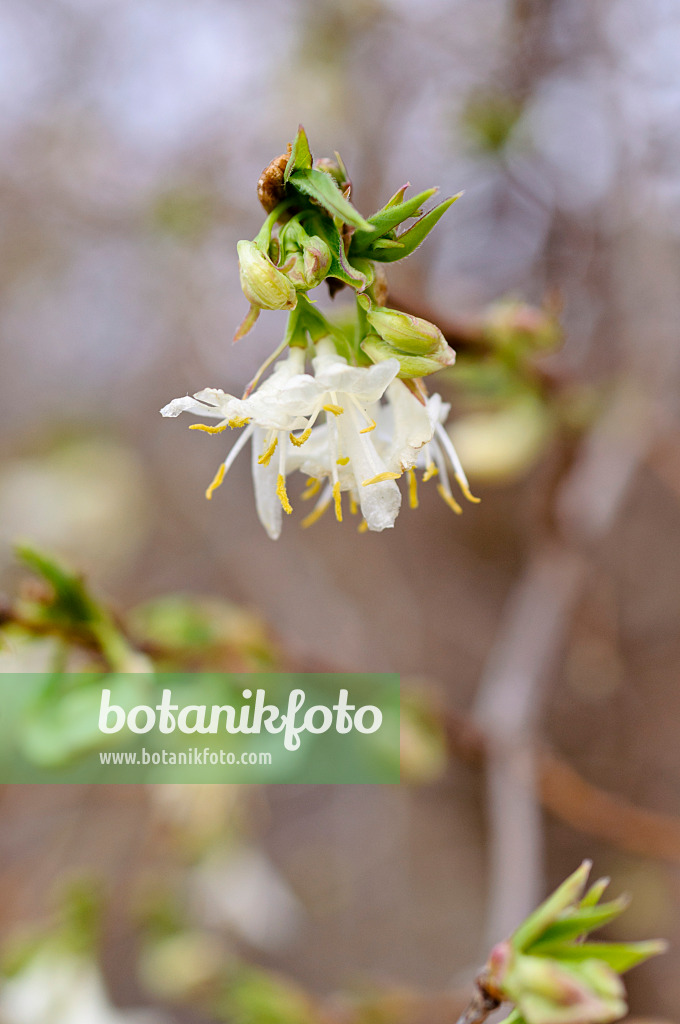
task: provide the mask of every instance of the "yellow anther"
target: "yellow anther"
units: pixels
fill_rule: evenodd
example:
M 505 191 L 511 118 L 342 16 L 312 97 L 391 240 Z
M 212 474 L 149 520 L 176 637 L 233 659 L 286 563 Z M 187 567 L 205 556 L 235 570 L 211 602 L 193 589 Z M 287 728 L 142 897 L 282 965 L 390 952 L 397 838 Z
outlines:
M 346 466 L 349 462 L 350 461 L 349 457 L 341 457 L 343 458 L 338 458 L 336 461 L 337 465 L 344 466 Z
M 377 483 L 389 480 L 395 480 L 400 478 L 401 474 L 393 472 L 385 471 L 363 482 L 362 486 L 366 486 Z
M 308 480 L 306 488 L 301 496 L 302 500 L 307 500 L 317 494 L 321 486 L 321 481 L 315 478 L 311 477 Z
M 413 469 L 408 469 L 409 491 L 409 503 L 411 508 L 414 509 L 418 508 L 417 482 L 416 475 Z
M 307 528 L 317 522 L 329 507 L 331 502 L 329 500 L 319 505 L 306 517 L 301 521 L 301 525 L 303 528 Z
M 363 434 L 364 433 L 370 432 L 376 428 L 376 421 L 370 420 L 370 425 L 360 430 L 359 433 Z
M 295 437 L 291 432 L 289 435 L 291 442 L 296 446 L 302 446 L 309 438 L 311 436 L 312 428 L 308 427 L 299 437 Z
M 430 462 L 427 466 L 425 472 L 423 476 L 423 482 L 429 481 L 430 479 L 438 474 L 438 469 L 434 462 Z
M 218 434 L 227 429 L 226 423 L 215 426 L 197 423 L 190 425 L 189 429 L 194 430 L 200 430 L 209 434 Z
M 352 515 L 356 515 L 358 511 L 358 507 L 357 502 L 354 497 L 350 491 L 350 512 Z
M 282 508 L 288 515 L 293 511 L 288 498 L 285 485 L 285 479 L 283 475 L 279 473 L 277 480 L 276 493 L 280 501 Z
M 247 425 L 250 421 L 250 417 L 234 417 L 228 421 L 229 427 L 234 429 L 243 427 Z
M 358 533 L 362 533 L 362 534 L 368 531 L 368 524 L 366 520 L 364 519 L 359 525 L 357 531 Z
M 462 478 L 456 474 L 456 479 L 463 493 L 467 500 L 473 503 L 480 503 L 481 499 L 473 496 L 466 481 Z
M 332 492 L 335 508 L 335 514 L 338 522 L 342 522 L 342 514 L 341 497 L 340 482 L 336 481 L 333 485 Z
M 262 454 L 258 458 L 258 463 L 265 466 L 269 465 L 270 460 L 276 449 L 278 441 L 278 435 L 275 435 L 272 441 Z
M 337 416 L 342 414 L 344 412 L 344 408 L 336 404 L 329 403 L 322 406 L 324 410 Z
M 462 509 L 449 492 L 444 487 L 440 482 L 437 486 L 438 492 L 447 505 L 457 514 L 462 514 Z
M 213 492 L 220 486 L 223 481 L 225 473 L 225 465 L 222 463 L 205 493 L 206 499 L 211 500 Z

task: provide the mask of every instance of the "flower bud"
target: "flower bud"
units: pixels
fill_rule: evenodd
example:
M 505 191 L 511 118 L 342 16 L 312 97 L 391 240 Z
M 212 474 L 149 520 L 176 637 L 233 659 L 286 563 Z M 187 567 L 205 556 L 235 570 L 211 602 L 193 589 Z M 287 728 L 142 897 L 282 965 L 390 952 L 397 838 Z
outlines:
M 446 340 L 438 327 L 426 320 L 406 313 L 380 306 L 369 306 L 366 310 L 367 319 L 375 331 L 386 341 L 401 351 L 412 355 L 423 356 L 445 351 L 448 347 Z
M 323 281 L 330 267 L 332 258 L 331 250 L 327 244 L 321 237 L 315 235 L 310 237 L 309 242 L 303 246 L 304 258 L 304 272 L 310 289 L 315 287 Z
M 294 309 L 297 303 L 296 290 L 291 282 L 252 241 L 240 240 L 237 245 L 241 286 L 246 297 L 252 306 L 265 309 Z
M 394 347 L 374 333 L 369 335 L 361 342 L 361 348 L 375 364 L 388 359 L 397 359 L 400 365 L 399 378 L 403 379 L 420 378 L 440 370 L 445 366 L 454 364 L 455 356 L 454 352 L 446 346 L 446 352 L 427 356 L 410 355 Z
M 332 259 L 330 249 L 323 239 L 318 236 L 307 236 L 307 240 L 289 254 L 281 270 L 297 290 L 307 291 L 319 285 L 324 279 L 330 267 Z
M 614 971 L 605 964 L 596 960 L 586 960 L 569 964 L 545 957 L 520 955 L 506 977 L 504 989 L 507 998 L 515 1002 L 527 1024 L 608 1024 L 625 1015 L 627 1009 L 623 984 Z

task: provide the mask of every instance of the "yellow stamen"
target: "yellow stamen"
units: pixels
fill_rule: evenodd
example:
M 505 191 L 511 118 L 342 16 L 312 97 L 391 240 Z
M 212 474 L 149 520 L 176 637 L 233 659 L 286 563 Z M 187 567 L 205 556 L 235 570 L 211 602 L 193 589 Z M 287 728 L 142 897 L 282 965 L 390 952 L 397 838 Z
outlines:
M 278 435 L 275 435 L 272 441 L 262 454 L 258 458 L 258 463 L 265 466 L 269 465 L 270 460 L 276 449 L 278 441 Z
M 341 457 L 343 458 L 338 458 L 336 461 L 337 465 L 344 466 L 346 466 L 349 462 L 350 461 L 349 457 Z
M 358 506 L 356 501 L 354 497 L 350 491 L 350 512 L 352 515 L 356 515 L 358 511 Z
M 417 482 L 416 475 L 413 469 L 408 469 L 409 489 L 409 503 L 411 508 L 416 509 L 419 505 L 417 491 Z
M 438 474 L 438 469 L 434 462 L 432 462 L 427 465 L 426 470 L 423 476 L 423 482 L 429 481 L 430 479 Z
M 204 424 L 197 424 L 199 423 L 190 425 L 189 429 L 194 430 L 200 430 L 210 434 L 218 434 L 227 429 L 227 424 L 221 424 L 216 426 L 212 426 Z
M 299 437 L 295 437 L 291 432 L 289 436 L 292 443 L 296 446 L 302 446 L 309 438 L 312 432 L 311 427 L 308 427 Z
M 291 514 L 293 511 L 288 498 L 285 485 L 285 477 L 280 473 L 277 478 L 277 482 L 276 493 L 279 499 L 283 509 L 287 514 Z
M 301 496 L 302 500 L 307 500 L 317 494 L 321 486 L 321 481 L 315 478 L 311 477 L 308 480 L 306 488 Z
M 465 480 L 464 480 L 456 474 L 456 479 L 463 493 L 467 500 L 473 503 L 480 503 L 481 499 L 478 498 L 473 495 L 472 494 Z
M 250 421 L 250 417 L 234 417 L 228 421 L 228 424 L 232 429 L 239 428 L 246 426 Z
M 457 514 L 462 514 L 462 509 L 448 491 L 444 487 L 440 482 L 437 486 L 438 492 L 447 505 Z
M 376 428 L 376 421 L 370 420 L 370 425 L 360 430 L 359 433 L 363 434 L 364 433 L 370 432 Z
M 220 486 L 223 481 L 225 473 L 225 465 L 222 463 L 205 493 L 206 499 L 211 500 L 213 492 Z
M 335 415 L 341 415 L 344 411 L 343 407 L 336 404 L 328 404 L 323 405 L 324 410 L 331 413 Z
M 332 491 L 335 508 L 335 514 L 338 522 L 342 522 L 341 492 L 340 487 L 340 482 L 336 481 L 333 485 Z
M 357 531 L 358 533 L 362 533 L 362 534 L 368 531 L 368 524 L 366 520 L 364 519 L 359 525 Z
M 362 486 L 366 486 L 377 483 L 389 480 L 395 480 L 400 478 L 401 474 L 387 471 L 385 471 L 363 482 Z
M 319 520 L 328 508 L 331 502 L 328 500 L 314 509 L 306 518 L 301 521 L 301 525 L 304 529 L 309 527 Z

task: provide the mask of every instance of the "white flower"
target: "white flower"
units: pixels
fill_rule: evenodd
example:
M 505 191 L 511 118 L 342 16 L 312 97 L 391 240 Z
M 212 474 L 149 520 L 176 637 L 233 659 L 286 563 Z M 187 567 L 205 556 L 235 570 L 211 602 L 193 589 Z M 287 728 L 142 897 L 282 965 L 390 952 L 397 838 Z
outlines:
M 342 518 L 341 490 L 353 490 L 369 529 L 381 530 L 394 525 L 401 499 L 395 480 L 402 472 L 389 470 L 366 435 L 376 426 L 366 409 L 378 402 L 399 371 L 396 359 L 365 368 L 352 367 L 337 353 L 331 343 L 317 342 L 317 356 L 314 361 L 315 377 L 304 373 L 304 352 L 296 347 L 276 367 L 271 376 L 250 396 L 242 400 L 215 389 L 205 389 L 190 397 L 173 400 L 160 411 L 165 416 L 176 416 L 185 411 L 219 420 L 215 427 L 195 423 L 194 428 L 217 434 L 229 427 L 245 427 L 206 492 L 208 498 L 220 484 L 243 446 L 253 438 L 252 469 L 258 516 L 272 539 L 280 536 L 282 512 L 292 512 L 285 485 L 287 473 L 302 467 L 310 476 L 329 479 L 330 493 L 327 504 L 333 499 L 338 520 Z M 314 426 L 323 411 L 328 419 L 325 425 Z
M 424 480 L 440 473 L 439 491 L 450 506 L 460 510 L 452 496 L 447 474 L 445 454 L 449 459 L 462 490 L 470 498 L 468 484 L 451 441 L 441 425 L 449 410 L 435 394 L 423 404 L 397 376 L 400 364 L 394 358 L 366 367 L 351 366 L 337 353 L 330 338 L 317 339 L 313 376 L 304 372 L 305 351 L 296 347 L 276 365 L 272 374 L 251 396 L 240 399 L 216 389 L 204 389 L 192 397 L 175 399 L 160 411 L 171 418 L 185 411 L 220 421 L 214 426 L 195 424 L 191 427 L 216 434 L 230 428 L 244 428 L 205 493 L 210 498 L 247 442 L 252 441 L 252 474 L 258 516 L 272 540 L 280 536 L 283 512 L 293 512 L 286 489 L 286 477 L 297 469 L 311 478 L 303 499 L 319 494 L 317 503 L 302 525 L 311 525 L 333 504 L 337 520 L 342 521 L 342 492 L 348 492 L 351 512 L 362 510 L 361 528 L 379 532 L 394 525 L 402 501 L 396 481 L 407 471 L 411 507 L 417 507 L 415 465 L 425 469 Z

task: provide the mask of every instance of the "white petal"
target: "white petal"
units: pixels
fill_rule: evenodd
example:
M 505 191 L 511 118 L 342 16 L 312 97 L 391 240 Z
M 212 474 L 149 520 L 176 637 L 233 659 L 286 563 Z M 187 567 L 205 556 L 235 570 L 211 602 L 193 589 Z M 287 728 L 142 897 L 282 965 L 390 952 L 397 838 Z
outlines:
M 270 461 L 268 465 L 262 465 L 257 461 L 264 448 L 265 431 L 259 428 L 255 428 L 253 433 L 252 452 L 252 473 L 257 512 L 260 520 L 270 538 L 276 540 L 280 537 L 282 522 L 282 507 L 276 492 L 278 472 L 278 460 L 275 455 Z
M 399 370 L 399 363 L 395 358 L 367 367 L 351 367 L 340 357 L 324 356 L 316 357 L 313 362 L 316 370 L 316 381 L 326 390 L 353 394 L 362 404 L 371 404 L 379 400 L 392 380 L 396 377 Z
M 358 429 L 351 416 L 347 413 L 337 418 L 343 456 L 349 456 L 348 475 L 343 483 L 343 489 L 349 489 L 350 481 L 358 494 L 362 513 L 371 531 L 380 531 L 393 526 L 400 508 L 401 498 L 399 488 L 393 479 L 364 486 L 364 482 L 387 471 L 386 466 L 375 449 L 369 435 L 360 435 Z
M 160 410 L 161 414 L 165 417 L 177 417 L 183 412 L 190 412 L 202 416 L 221 419 L 223 418 L 222 412 L 215 408 L 207 405 L 187 395 L 186 397 L 174 399 Z
M 362 487 L 359 495 L 362 514 L 366 520 L 369 530 L 378 532 L 393 527 L 401 505 L 401 494 L 395 481 L 391 480 Z
M 392 415 L 392 434 L 384 455 L 384 460 L 390 470 L 400 472 L 410 468 L 415 464 L 421 447 L 431 440 L 433 435 L 433 427 L 427 407 L 419 402 L 402 381 L 396 380 L 389 386 L 387 394 Z

